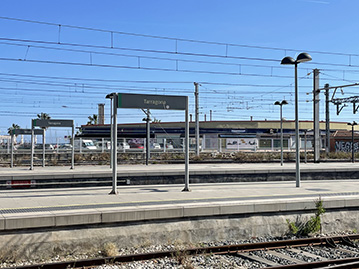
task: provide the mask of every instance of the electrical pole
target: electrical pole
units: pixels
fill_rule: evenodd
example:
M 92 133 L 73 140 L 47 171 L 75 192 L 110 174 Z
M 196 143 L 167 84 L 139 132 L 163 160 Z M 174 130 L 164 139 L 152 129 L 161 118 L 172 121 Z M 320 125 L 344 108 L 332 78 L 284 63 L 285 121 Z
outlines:
M 313 72 L 313 118 L 314 144 L 314 163 L 319 163 L 320 159 L 320 142 L 321 140 L 320 135 L 319 114 L 319 92 L 320 94 L 319 85 L 319 69 L 314 69 Z
M 148 109 L 145 111 L 143 110 L 147 117 L 142 120 L 146 121 L 146 165 L 148 165 L 150 157 L 150 120 L 151 122 L 150 114 L 150 110 Z
M 199 100 L 198 102 L 199 93 L 198 91 L 199 83 L 194 82 L 195 90 L 195 94 L 194 92 L 195 98 L 195 127 L 196 145 L 196 156 L 199 156 L 200 152 L 199 151 L 199 115 Z
M 326 153 L 329 154 L 330 146 L 330 125 L 329 102 L 329 84 L 325 84 L 325 88 L 326 104 Z

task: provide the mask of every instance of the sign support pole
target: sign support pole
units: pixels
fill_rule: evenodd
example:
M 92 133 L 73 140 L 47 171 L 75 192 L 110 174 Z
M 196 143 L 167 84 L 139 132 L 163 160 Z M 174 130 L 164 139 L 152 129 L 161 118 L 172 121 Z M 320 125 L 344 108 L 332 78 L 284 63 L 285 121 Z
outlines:
M 196 156 L 200 156 L 199 143 L 200 138 L 199 131 L 199 95 L 198 89 L 199 83 L 194 82 L 195 88 L 195 127 L 196 145 Z
M 31 134 L 31 157 L 30 166 L 30 170 L 33 170 L 34 152 L 34 123 L 32 119 Z
M 111 112 L 110 121 L 110 138 L 111 142 L 110 157 L 110 168 L 114 167 L 113 166 L 113 152 L 114 148 L 113 129 L 113 109 L 114 105 L 113 103 L 114 101 L 112 97 L 110 100 L 110 114 Z
M 72 157 L 71 164 L 71 168 L 69 169 L 74 169 L 74 154 L 75 148 L 74 144 L 75 136 L 74 123 L 73 121 L 72 128 L 72 142 L 71 140 L 72 144 L 72 152 L 71 156 L 72 154 L 71 159 Z
M 14 134 L 11 134 L 11 160 L 10 167 L 13 168 L 14 156 Z
M 150 155 L 150 111 L 148 108 L 147 111 L 144 111 L 146 115 L 146 143 L 145 147 L 146 151 L 146 165 L 150 164 L 149 163 Z
M 117 113 L 118 99 L 118 95 L 117 93 L 113 95 L 113 121 L 112 125 L 113 133 L 113 137 L 112 135 L 113 141 L 112 140 L 113 145 L 112 168 L 112 191 L 108 194 L 118 194 L 117 189 Z
M 188 96 L 186 99 L 185 119 L 185 186 L 183 190 L 181 191 L 190 191 L 189 188 L 189 123 L 188 100 Z
M 42 135 L 43 139 L 43 152 L 42 152 L 43 154 L 42 167 L 45 167 L 45 144 L 46 146 L 45 142 L 46 144 L 45 138 L 46 140 L 45 135 L 45 128 L 42 129 L 43 131 Z

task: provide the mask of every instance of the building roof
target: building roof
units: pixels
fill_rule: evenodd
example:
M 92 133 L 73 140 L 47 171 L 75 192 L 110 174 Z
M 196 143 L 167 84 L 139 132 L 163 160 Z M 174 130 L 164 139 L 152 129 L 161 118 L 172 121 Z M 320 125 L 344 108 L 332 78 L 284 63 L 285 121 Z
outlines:
M 348 139 L 352 137 L 352 131 L 342 130 L 338 130 L 333 133 L 330 135 L 334 138 L 339 138 Z M 354 137 L 357 138 L 359 137 L 359 133 L 358 131 L 354 131 Z
M 200 128 L 214 128 L 237 129 L 280 129 L 280 120 L 273 120 L 269 121 L 265 120 L 259 121 L 199 121 Z M 185 122 L 158 122 L 154 123 L 151 123 L 151 127 L 176 128 L 184 128 Z M 346 122 L 330 122 L 330 128 L 332 131 L 337 130 L 351 130 L 351 126 L 348 126 Z M 128 128 L 145 128 L 145 123 L 128 123 L 124 124 L 118 124 L 119 127 Z M 299 129 L 313 129 L 313 121 L 299 121 Z M 295 129 L 295 121 L 291 120 L 283 120 L 283 129 Z M 325 130 L 325 121 L 320 121 L 319 125 L 321 130 Z M 109 126 L 109 123 L 104 125 L 83 125 L 83 127 L 95 126 Z M 190 128 L 195 128 L 195 123 L 193 120 L 190 124 Z

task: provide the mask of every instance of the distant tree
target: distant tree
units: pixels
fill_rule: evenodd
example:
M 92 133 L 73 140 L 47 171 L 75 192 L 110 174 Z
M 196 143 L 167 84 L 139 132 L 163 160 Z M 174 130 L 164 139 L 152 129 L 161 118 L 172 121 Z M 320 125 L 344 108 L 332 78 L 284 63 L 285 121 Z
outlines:
M 161 120 L 156 118 L 153 118 L 155 119 L 151 122 L 154 123 L 161 123 Z
M 37 114 L 37 116 L 38 118 L 36 119 L 51 119 L 50 115 L 46 113 L 42 112 L 39 114 Z M 44 130 L 48 129 L 46 127 L 42 127 L 43 131 Z
M 11 127 L 8 128 L 8 134 L 11 135 L 12 130 L 16 129 L 20 129 L 20 126 L 16 124 L 13 123 Z
M 50 118 L 49 114 L 41 112 L 40 114 L 37 114 L 38 119 L 51 119 L 51 116 Z
M 98 123 L 98 115 L 96 114 L 91 115 L 93 116 L 88 116 L 89 122 L 88 120 L 87 125 L 97 125 Z
M 82 128 L 79 128 L 76 132 L 75 136 L 78 136 L 82 134 Z

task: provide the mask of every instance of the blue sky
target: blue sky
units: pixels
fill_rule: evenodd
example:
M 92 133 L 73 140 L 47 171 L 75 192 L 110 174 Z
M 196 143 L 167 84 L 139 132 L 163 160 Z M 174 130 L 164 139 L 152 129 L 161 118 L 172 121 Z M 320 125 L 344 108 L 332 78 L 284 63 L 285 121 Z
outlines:
M 294 57 L 302 51 L 309 52 L 313 58 L 312 62 L 299 65 L 300 120 L 312 120 L 312 106 L 310 93 L 312 89 L 312 69 L 321 69 L 320 86 L 352 84 L 358 81 L 359 61 L 357 47 L 358 1 L 309 0 L 197 1 L 33 1 L 2 0 L 0 12 L 0 133 L 5 134 L 13 122 L 29 129 L 31 120 L 40 112 L 48 113 L 52 118 L 74 119 L 77 126 L 86 124 L 88 115 L 97 114 L 97 103 L 105 103 L 107 124 L 109 113 L 109 104 L 105 97 L 109 92 L 186 95 L 190 96 L 190 113 L 194 113 L 194 82 L 200 82 L 200 111 L 202 120 L 212 112 L 213 120 L 249 120 L 251 116 L 256 120 L 278 120 L 279 109 L 272 104 L 277 100 L 287 99 L 290 104 L 284 108 L 284 118 L 294 120 L 294 71 L 292 66 L 280 66 L 280 60 L 286 55 Z M 352 113 L 351 105 L 347 107 L 337 116 L 335 106 L 331 104 L 331 121 L 348 121 L 357 120 L 357 115 Z M 142 122 L 143 114 L 140 110 L 120 110 L 118 122 Z M 153 116 L 163 122 L 183 120 L 183 112 L 170 111 L 152 111 Z M 344 88 L 336 98 L 357 96 L 358 87 Z M 321 93 L 321 120 L 324 120 L 324 97 Z M 65 26 L 82 26 L 102 31 L 97 31 L 74 28 Z M 34 21 L 28 22 L 7 19 L 9 18 Z M 34 22 L 45 22 L 51 25 L 45 25 Z M 214 42 L 209 44 L 200 41 Z

